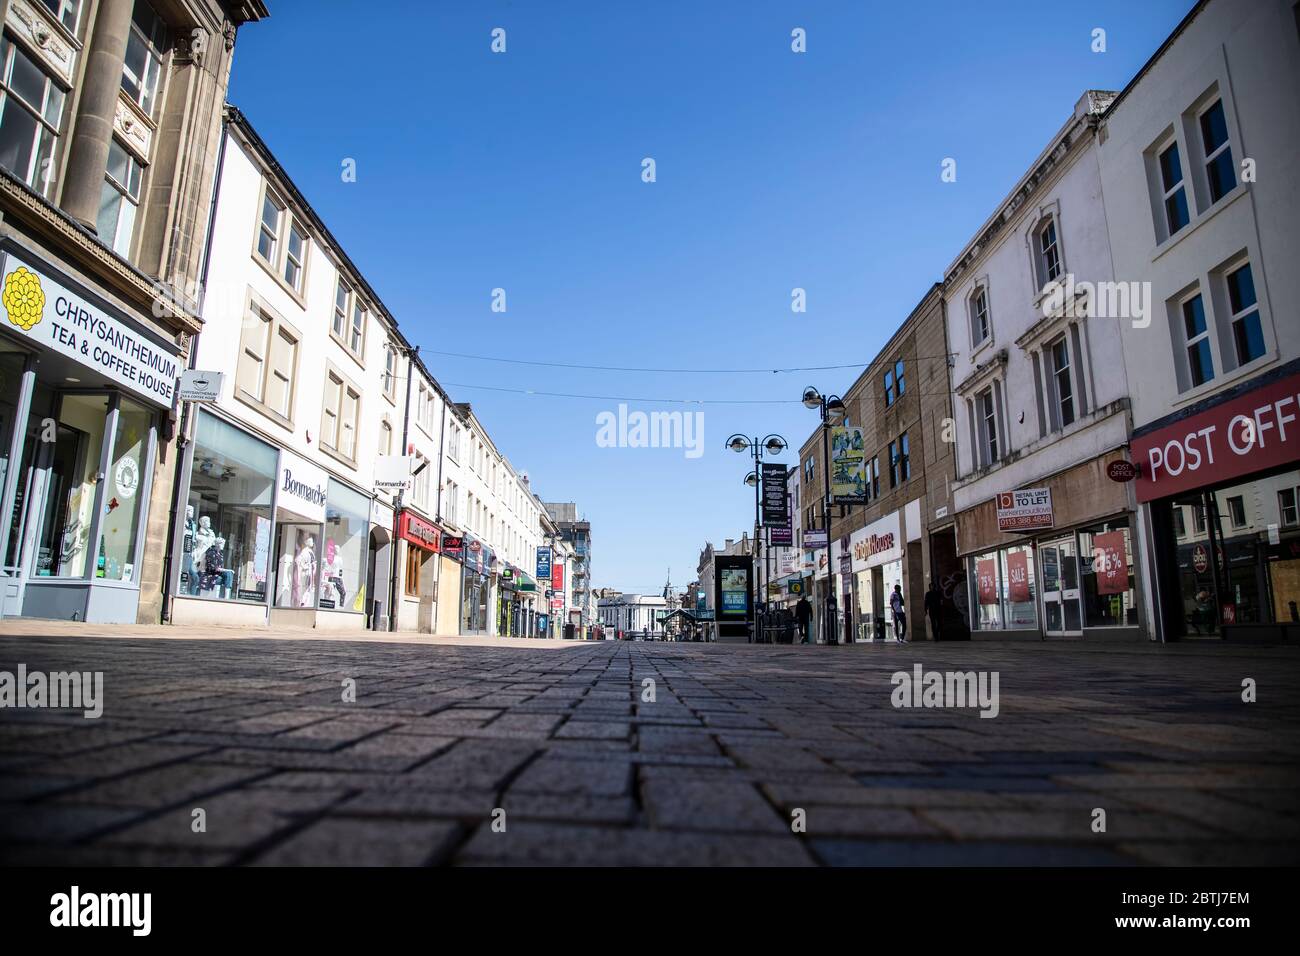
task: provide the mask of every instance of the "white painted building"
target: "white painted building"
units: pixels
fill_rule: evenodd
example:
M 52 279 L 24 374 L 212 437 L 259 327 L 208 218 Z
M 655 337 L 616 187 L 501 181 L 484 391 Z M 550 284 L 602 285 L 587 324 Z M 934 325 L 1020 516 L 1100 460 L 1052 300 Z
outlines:
M 1107 289 L 1114 280 L 1095 140 L 1097 121 L 1114 94 L 1089 91 L 1033 164 L 945 272 L 944 289 L 956 419 L 956 480 L 952 486 L 959 557 L 967 564 L 974 636 L 1041 636 L 1137 637 L 1139 591 L 1132 575 L 1131 504 L 1123 486 L 1105 480 L 1105 465 L 1122 456 L 1129 429 L 1126 369 L 1118 327 L 1125 319 L 1109 315 L 1104 299 L 1088 289 Z M 1038 527 L 1002 531 L 997 515 L 999 494 L 1040 488 L 1051 494 L 1051 510 Z M 1122 538 L 1129 572 L 1118 592 L 1115 580 L 1100 581 L 1093 571 L 1094 537 L 1116 534 L 1100 540 L 1111 547 Z
M 663 636 L 663 618 L 668 612 L 668 603 L 661 594 L 639 594 L 623 593 L 615 597 L 598 599 L 598 619 L 609 637 L 615 637 L 620 632 Z
M 1108 110 L 1100 127 L 1099 167 L 1117 277 L 1148 285 L 1152 305 L 1150 324 L 1125 323 L 1120 329 L 1129 372 L 1134 430 L 1131 456 L 1140 470 L 1133 487 L 1140 505 L 1141 555 L 1153 595 L 1146 609 L 1148 628 L 1163 639 L 1241 633 L 1278 637 L 1297 630 L 1296 602 L 1300 600 L 1300 531 L 1293 506 L 1300 456 L 1300 229 L 1300 105 L 1300 33 L 1292 0 L 1212 0 L 1198 4 Z

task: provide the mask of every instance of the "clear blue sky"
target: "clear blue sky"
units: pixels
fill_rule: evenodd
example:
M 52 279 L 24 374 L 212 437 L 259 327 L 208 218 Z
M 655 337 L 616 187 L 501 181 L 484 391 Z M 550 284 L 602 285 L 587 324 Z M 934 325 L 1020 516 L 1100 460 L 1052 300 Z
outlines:
M 567 371 L 451 358 L 433 350 L 565 363 L 686 368 L 809 366 L 868 362 L 1070 114 L 1083 89 L 1121 89 L 1191 7 L 1191 0 L 1091 0 L 1085 3 L 769 2 L 765 0 L 618 2 L 351 2 L 347 0 L 270 0 L 271 19 L 240 31 L 230 92 L 456 399 L 471 402 L 499 447 L 545 499 L 575 500 L 593 525 L 593 583 L 635 591 L 690 582 L 704 541 L 736 537 L 752 523 L 753 495 L 742 483 L 749 460 L 722 448 L 730 433 L 783 434 L 797 450 L 817 420 L 796 401 L 805 384 L 842 391 L 858 371 L 713 375 Z M 789 400 L 789 405 L 706 405 L 703 456 L 689 460 L 681 449 L 598 448 L 595 417 L 618 403 L 487 391 L 467 385 L 654 398 Z M 944 157 L 957 158 L 957 183 L 939 181 Z M 793 287 L 807 289 L 807 313 L 790 312 Z M 790 32 L 806 29 L 808 52 L 792 54 Z M 495 27 L 507 30 L 507 53 L 489 51 Z M 642 158 L 656 159 L 657 183 L 641 182 Z M 1090 51 L 1093 28 L 1107 30 L 1105 54 Z M 506 289 L 508 312 L 490 310 L 495 287 Z M 341 181 L 343 159 L 356 159 L 357 182 Z M 678 407 L 633 402 L 644 411 Z

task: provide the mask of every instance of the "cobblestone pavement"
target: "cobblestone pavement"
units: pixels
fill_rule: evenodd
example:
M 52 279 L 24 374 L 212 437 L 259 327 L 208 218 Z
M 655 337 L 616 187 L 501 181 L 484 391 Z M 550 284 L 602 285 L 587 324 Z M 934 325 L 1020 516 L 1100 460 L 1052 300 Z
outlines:
M 9 864 L 884 864 L 1061 865 L 1299 863 L 1300 656 L 1292 649 L 1195 645 L 974 644 L 795 647 L 589 643 L 550 648 L 427 645 L 303 640 L 11 635 L 0 638 L 0 671 L 102 670 L 106 702 L 102 719 L 88 720 L 75 711 L 0 710 L 0 859 Z M 895 709 L 890 675 L 918 663 L 929 669 L 998 671 L 1000 715 L 984 720 L 975 709 Z M 1244 678 L 1258 681 L 1258 703 L 1242 703 Z M 1106 810 L 1106 832 L 1093 832 L 1094 809 Z M 356 681 L 356 702 L 342 700 L 346 679 Z M 194 832 L 195 809 L 205 811 L 206 832 Z

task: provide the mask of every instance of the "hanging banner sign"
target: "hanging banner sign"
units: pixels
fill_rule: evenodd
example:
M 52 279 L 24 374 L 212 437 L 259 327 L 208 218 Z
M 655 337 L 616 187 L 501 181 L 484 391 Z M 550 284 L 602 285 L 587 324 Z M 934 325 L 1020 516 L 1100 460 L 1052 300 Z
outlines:
M 564 588 L 564 564 L 555 564 L 552 569 L 551 580 L 551 585 L 554 590 L 558 592 L 563 592 Z
M 828 540 L 826 529 L 805 529 L 802 533 L 802 543 L 804 548 L 810 549 L 825 548 Z
M 398 455 L 378 455 L 375 460 L 373 488 L 377 492 L 409 492 L 413 486 L 411 471 L 412 456 Z
M 220 372 L 187 369 L 181 372 L 179 391 L 180 400 L 209 404 L 217 402 L 224 382 L 224 373 Z
M 866 458 L 862 427 L 844 425 L 832 427 L 830 431 L 831 455 L 831 492 L 834 504 L 865 504 L 867 499 Z
M 762 523 L 770 527 L 789 527 L 789 522 L 787 481 L 788 471 L 787 466 L 780 464 L 763 464 L 761 468 L 762 490 L 761 494 L 762 506 Z
M 536 577 L 538 581 L 547 581 L 551 579 L 552 575 L 552 549 L 548 546 L 538 548 L 536 558 Z
M 793 543 L 793 529 L 788 526 L 784 527 L 771 527 L 768 529 L 769 533 L 769 544 L 776 547 L 790 547 Z

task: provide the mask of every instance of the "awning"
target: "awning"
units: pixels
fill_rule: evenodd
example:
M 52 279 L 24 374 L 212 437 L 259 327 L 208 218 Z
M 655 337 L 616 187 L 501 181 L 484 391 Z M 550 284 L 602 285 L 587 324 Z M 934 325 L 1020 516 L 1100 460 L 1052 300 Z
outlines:
M 535 592 L 538 590 L 536 581 L 521 569 L 516 568 L 515 573 L 517 584 L 517 590 L 525 592 Z

